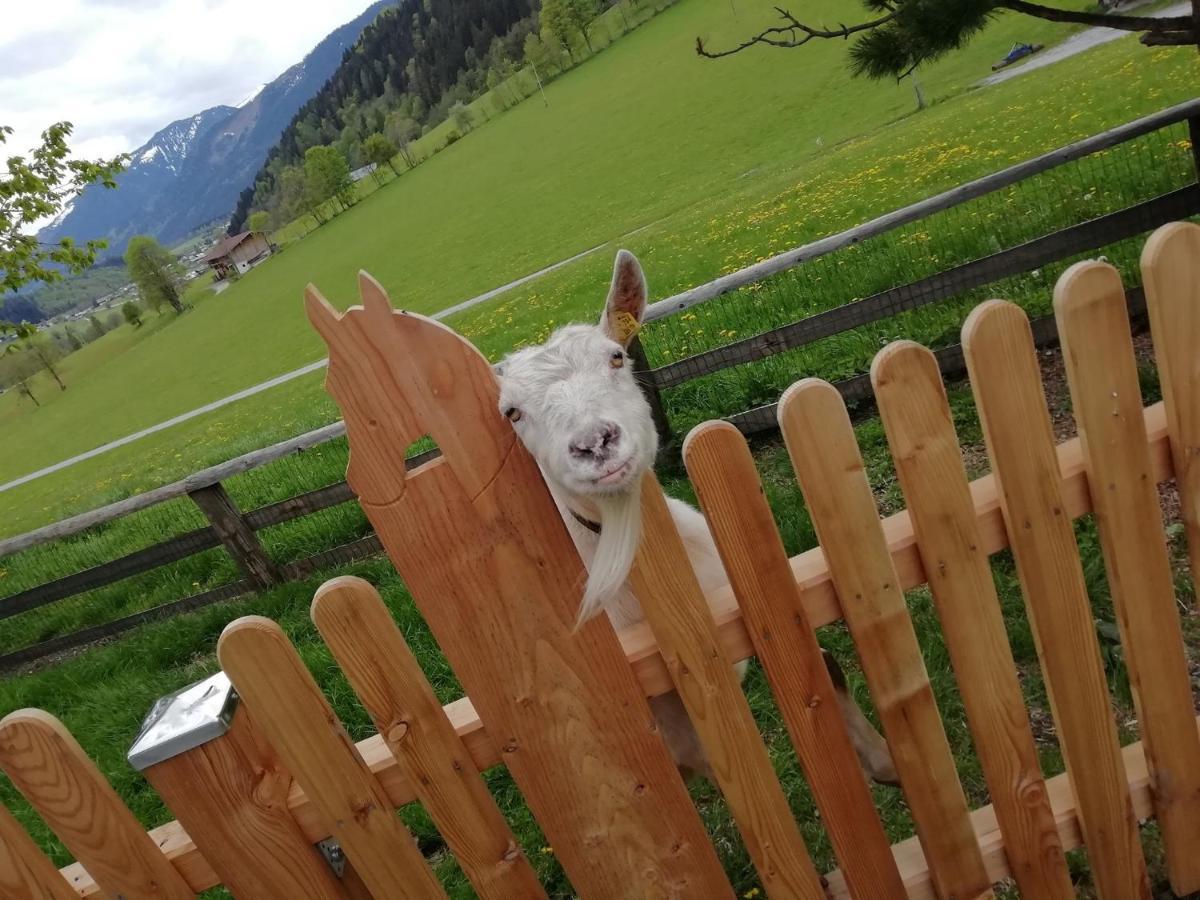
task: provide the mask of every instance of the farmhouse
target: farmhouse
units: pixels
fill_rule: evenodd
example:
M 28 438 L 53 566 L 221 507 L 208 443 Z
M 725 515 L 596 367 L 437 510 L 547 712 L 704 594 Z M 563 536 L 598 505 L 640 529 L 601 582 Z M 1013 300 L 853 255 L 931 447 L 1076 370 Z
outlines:
M 216 280 L 223 279 L 235 271 L 239 274 L 244 274 L 254 265 L 267 258 L 272 253 L 272 248 L 264 232 L 248 231 L 221 239 L 203 256 L 201 261 L 208 264 L 214 271 Z

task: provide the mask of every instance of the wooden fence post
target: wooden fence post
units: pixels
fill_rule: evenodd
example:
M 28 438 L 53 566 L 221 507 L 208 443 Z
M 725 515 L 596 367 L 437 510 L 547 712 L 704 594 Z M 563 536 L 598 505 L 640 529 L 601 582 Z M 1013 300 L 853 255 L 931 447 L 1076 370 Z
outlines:
M 225 548 L 249 579 L 260 589 L 278 583 L 282 580 L 279 570 L 270 559 L 254 531 L 249 525 L 222 484 L 218 483 L 188 491 L 188 495 L 209 520 Z
M 1200 181 L 1200 116 L 1195 116 L 1187 119 L 1189 138 L 1191 145 L 1191 150 L 1197 173 L 1197 181 Z
M 279 896 L 311 897 L 317 900 L 343 900 L 354 895 L 341 883 L 319 849 L 306 837 L 288 809 L 287 799 L 293 778 L 256 727 L 223 672 L 209 678 L 157 703 L 129 753 L 130 764 L 141 772 L 162 797 L 227 888 L 240 898 L 269 898 Z
M 671 426 L 665 410 L 660 392 L 652 370 L 649 364 L 639 337 L 635 336 L 629 344 L 627 351 L 633 363 L 634 377 L 650 405 L 652 416 L 661 445 L 670 444 L 672 436 Z

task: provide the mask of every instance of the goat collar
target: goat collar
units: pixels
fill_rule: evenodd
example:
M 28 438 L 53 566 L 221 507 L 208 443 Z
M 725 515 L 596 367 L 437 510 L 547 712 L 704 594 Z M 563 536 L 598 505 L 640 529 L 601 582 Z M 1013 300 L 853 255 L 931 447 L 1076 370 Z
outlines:
M 601 532 L 601 524 L 583 517 L 572 509 L 570 509 L 571 516 L 581 525 L 593 533 L 599 535 Z

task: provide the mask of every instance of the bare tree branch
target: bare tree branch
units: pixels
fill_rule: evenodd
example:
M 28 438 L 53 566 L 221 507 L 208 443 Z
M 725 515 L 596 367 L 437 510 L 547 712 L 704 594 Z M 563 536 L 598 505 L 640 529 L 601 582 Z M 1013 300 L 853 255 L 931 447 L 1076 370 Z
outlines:
M 1181 30 L 1183 31 L 1147 32 L 1141 35 L 1139 39 L 1141 43 L 1147 46 L 1173 46 L 1194 45 L 1200 43 L 1200 35 L 1194 30 Z
M 1086 12 L 1062 9 L 1024 0 L 997 0 L 996 7 L 1055 22 L 1089 25 L 1143 33 L 1141 42 L 1148 45 L 1183 45 L 1197 42 L 1197 17 L 1192 15 L 1161 18 Z M 775 7 L 785 24 L 766 29 L 728 50 L 710 51 L 700 37 L 695 41 L 698 55 L 711 59 L 729 56 L 759 44 L 782 48 L 800 47 L 814 39 L 846 39 L 856 33 L 872 30 L 894 20 L 897 15 L 896 7 L 906 0 L 883 0 L 888 13 L 876 19 L 850 26 L 842 24 L 834 29 L 807 25 L 783 8 Z M 1193 0 L 1193 5 L 1200 8 L 1200 0 Z
M 1194 24 L 1192 16 L 1168 17 L 1158 18 L 1147 16 L 1132 16 L 1065 10 L 1023 0 L 999 0 L 997 6 L 1049 21 L 1097 26 L 1129 31 L 1175 31 L 1192 29 Z
M 845 39 L 855 33 L 869 30 L 880 26 L 892 20 L 896 16 L 894 11 L 877 19 L 851 26 L 841 24 L 837 29 L 815 28 L 801 23 L 789 12 L 779 7 L 775 8 L 787 24 L 766 29 L 735 47 L 727 50 L 714 52 L 707 49 L 701 38 L 697 38 L 696 45 L 697 54 L 707 58 L 715 59 L 735 54 L 757 44 L 762 44 L 784 48 L 800 47 L 815 38 L 827 39 L 840 38 Z

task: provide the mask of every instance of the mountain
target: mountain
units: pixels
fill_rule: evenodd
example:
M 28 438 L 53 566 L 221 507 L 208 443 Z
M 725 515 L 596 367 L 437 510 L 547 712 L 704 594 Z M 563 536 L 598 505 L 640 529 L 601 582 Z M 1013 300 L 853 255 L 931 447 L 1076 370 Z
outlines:
M 297 111 L 323 87 L 366 27 L 394 0 L 377 0 L 360 15 L 325 37 L 300 63 L 294 65 L 240 106 L 217 106 L 169 124 L 131 154 L 131 165 L 118 179 L 118 190 L 89 187 L 37 236 L 47 243 L 69 235 L 78 241 L 104 237 L 110 244 L 106 256 L 120 255 L 131 236 L 149 233 L 165 243 L 180 241 L 200 225 L 229 216 L 241 191 L 253 183 L 254 176 Z
M 373 133 L 382 133 L 401 147 L 420 133 L 444 120 L 456 103 L 469 103 L 486 92 L 497 79 L 502 81 L 523 65 L 526 40 L 538 31 L 539 0 L 422 0 L 408 3 L 401 13 L 382 15 L 364 30 L 358 43 L 322 88 L 301 106 L 254 179 L 253 188 L 242 194 L 229 228 L 238 231 L 253 208 L 290 215 L 299 214 L 283 199 L 284 172 L 303 163 L 307 149 L 320 145 L 335 145 L 354 170 L 367 162 L 362 143 Z

